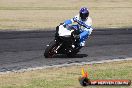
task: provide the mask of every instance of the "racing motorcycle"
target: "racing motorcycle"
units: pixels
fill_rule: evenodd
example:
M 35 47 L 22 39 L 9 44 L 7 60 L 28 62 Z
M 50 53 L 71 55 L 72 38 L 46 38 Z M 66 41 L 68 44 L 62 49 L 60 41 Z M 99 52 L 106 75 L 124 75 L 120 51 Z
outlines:
M 51 58 L 58 54 L 64 54 L 68 56 L 66 57 L 73 57 L 78 53 L 81 48 L 79 45 L 79 38 L 75 37 L 80 34 L 80 31 L 78 29 L 80 28 L 78 28 L 73 25 L 68 25 L 64 26 L 62 22 L 60 25 L 56 27 L 55 38 L 52 42 L 51 41 L 49 45 L 47 45 L 47 46 L 44 53 L 45 58 Z M 76 20 L 76 21 L 80 26 L 81 28 L 81 26 L 89 28 L 88 27 L 85 23 L 81 22 L 83 21 Z

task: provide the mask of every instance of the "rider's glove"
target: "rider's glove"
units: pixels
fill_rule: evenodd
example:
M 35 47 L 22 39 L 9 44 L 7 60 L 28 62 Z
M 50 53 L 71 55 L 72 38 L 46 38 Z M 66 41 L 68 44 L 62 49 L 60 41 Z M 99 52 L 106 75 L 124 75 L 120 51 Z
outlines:
M 79 21 L 74 17 L 73 20 L 75 22 Z

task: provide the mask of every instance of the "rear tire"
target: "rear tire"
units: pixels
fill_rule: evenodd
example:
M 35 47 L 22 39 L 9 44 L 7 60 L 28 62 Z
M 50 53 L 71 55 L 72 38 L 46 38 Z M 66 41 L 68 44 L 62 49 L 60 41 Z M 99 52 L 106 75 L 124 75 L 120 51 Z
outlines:
M 71 52 L 67 53 L 67 57 L 72 58 L 74 58 L 82 47 L 78 48 L 75 49 L 71 51 L 73 52 Z
M 44 54 L 45 58 L 51 58 L 55 56 L 56 52 L 55 51 L 57 47 L 56 45 L 56 41 L 52 41 L 49 45 L 45 50 Z

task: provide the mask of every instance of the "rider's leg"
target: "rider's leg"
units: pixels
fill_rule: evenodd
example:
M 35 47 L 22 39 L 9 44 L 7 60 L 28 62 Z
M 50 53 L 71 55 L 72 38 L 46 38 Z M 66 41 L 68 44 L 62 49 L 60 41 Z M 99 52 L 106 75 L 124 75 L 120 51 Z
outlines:
M 89 32 L 87 31 L 83 31 L 80 35 L 80 46 L 85 46 L 85 41 L 88 37 L 89 36 Z
M 91 33 L 93 29 L 91 27 L 89 30 L 85 29 L 84 30 L 81 34 L 80 32 L 80 46 L 83 46 L 81 47 L 85 46 L 85 42 L 87 38 L 88 38 Z

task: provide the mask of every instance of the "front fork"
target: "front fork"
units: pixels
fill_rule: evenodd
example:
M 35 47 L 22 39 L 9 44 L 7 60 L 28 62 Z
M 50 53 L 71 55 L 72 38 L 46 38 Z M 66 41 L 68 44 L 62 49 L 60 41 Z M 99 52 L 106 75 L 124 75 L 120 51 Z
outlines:
M 58 53 L 60 48 L 62 45 L 62 43 L 58 44 L 58 45 L 55 50 L 56 54 Z

